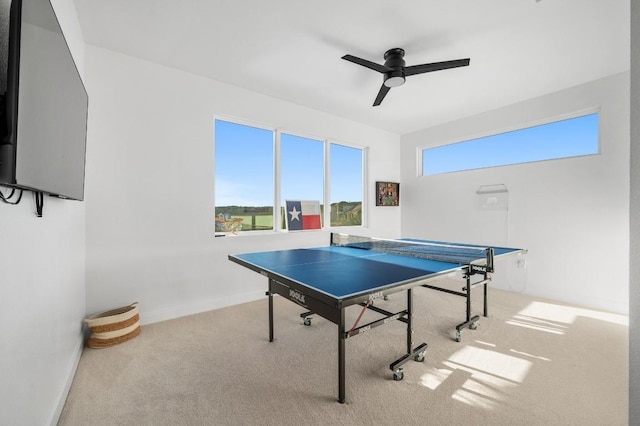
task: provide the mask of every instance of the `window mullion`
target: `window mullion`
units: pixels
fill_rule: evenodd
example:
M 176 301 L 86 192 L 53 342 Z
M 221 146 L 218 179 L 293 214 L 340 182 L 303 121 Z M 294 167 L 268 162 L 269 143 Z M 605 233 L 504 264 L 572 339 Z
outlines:
M 327 138 L 324 141 L 324 182 L 323 203 L 324 207 L 323 216 L 323 222 L 326 228 L 331 227 L 331 223 L 330 219 L 331 217 L 330 188 L 331 184 L 330 179 L 330 142 Z
M 362 193 L 361 226 L 365 227 L 368 226 L 368 217 L 367 213 L 369 209 L 364 207 L 368 205 L 368 196 L 369 192 L 367 187 L 368 183 L 368 148 L 362 148 L 362 185 L 361 189 Z
M 274 134 L 274 207 L 274 231 L 282 231 L 281 196 L 281 161 L 280 157 L 281 153 L 281 132 L 279 129 L 275 129 Z

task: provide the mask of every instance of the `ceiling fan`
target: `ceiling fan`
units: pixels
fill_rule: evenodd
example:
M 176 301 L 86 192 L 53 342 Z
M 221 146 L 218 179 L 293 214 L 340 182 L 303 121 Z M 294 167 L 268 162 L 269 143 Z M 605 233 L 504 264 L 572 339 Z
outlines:
M 408 76 L 447 69 L 459 67 L 468 66 L 470 62 L 470 58 L 424 64 L 405 67 L 404 50 L 400 48 L 393 48 L 384 53 L 385 64 L 381 65 L 349 54 L 343 56 L 342 59 L 355 63 L 383 74 L 383 83 L 372 106 L 379 106 L 390 89 L 391 88 L 400 86 L 405 83 L 405 78 Z

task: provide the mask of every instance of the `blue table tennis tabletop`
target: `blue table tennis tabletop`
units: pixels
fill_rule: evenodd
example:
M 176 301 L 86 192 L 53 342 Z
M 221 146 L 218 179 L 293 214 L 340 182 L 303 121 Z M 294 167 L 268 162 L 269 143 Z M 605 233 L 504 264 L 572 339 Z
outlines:
M 241 254 L 232 257 L 254 266 L 258 270 L 272 273 L 337 299 L 342 299 L 365 293 L 388 288 L 404 283 L 425 278 L 436 278 L 462 269 L 465 265 L 378 252 L 343 246 L 325 246 L 310 248 L 282 250 Z M 495 257 L 518 251 L 518 249 L 495 247 Z M 426 240 L 407 240 L 424 242 Z M 466 245 L 472 247 L 480 247 L 473 245 Z

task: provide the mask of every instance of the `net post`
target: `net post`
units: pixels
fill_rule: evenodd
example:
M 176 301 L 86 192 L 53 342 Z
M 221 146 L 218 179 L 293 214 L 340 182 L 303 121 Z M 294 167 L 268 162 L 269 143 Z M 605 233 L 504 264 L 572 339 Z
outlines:
M 494 272 L 494 248 L 490 247 L 486 249 L 486 260 L 487 272 Z
M 339 239 L 340 235 L 338 233 L 332 232 L 331 231 L 330 238 L 330 246 L 340 245 L 341 244 Z

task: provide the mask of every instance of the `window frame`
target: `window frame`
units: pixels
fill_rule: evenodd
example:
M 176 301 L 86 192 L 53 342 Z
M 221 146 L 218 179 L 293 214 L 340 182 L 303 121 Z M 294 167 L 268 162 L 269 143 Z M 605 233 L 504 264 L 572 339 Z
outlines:
M 326 145 L 327 139 L 301 132 L 291 131 L 284 128 L 277 128 L 276 143 L 277 147 L 276 152 L 276 161 L 277 167 L 274 171 L 276 182 L 275 188 L 276 196 L 275 200 L 278 206 L 277 214 L 274 214 L 274 221 L 277 217 L 278 228 L 273 230 L 279 232 L 286 231 L 286 229 L 280 226 L 283 220 L 280 208 L 285 201 L 282 197 L 281 178 L 281 137 L 283 133 L 292 136 L 322 142 L 323 146 L 323 199 L 319 200 L 322 205 L 327 197 L 327 188 L 325 184 L 326 178 L 326 166 L 327 162 Z M 324 214 L 322 220 L 323 227 L 321 229 L 326 228 L 326 224 Z
M 272 134 L 272 152 L 273 160 L 272 164 L 273 170 L 273 174 L 272 179 L 274 179 L 278 158 L 276 157 L 275 138 L 276 127 L 262 122 L 248 120 L 240 118 L 221 115 L 214 115 L 212 123 L 213 125 L 212 131 L 213 163 L 213 212 L 215 218 L 216 200 L 216 154 L 216 121 L 222 121 L 233 124 L 254 128 L 271 132 Z M 269 230 L 244 231 L 237 234 L 238 235 L 249 234 L 265 234 L 275 232 L 277 228 L 274 221 L 273 229 Z M 272 183 L 275 192 L 275 179 Z M 214 235 L 216 234 L 214 222 Z M 275 221 L 275 211 L 273 220 Z
M 367 200 L 368 196 L 367 186 L 368 166 L 368 147 L 366 146 L 325 137 L 320 137 L 309 133 L 291 130 L 286 128 L 231 116 L 215 114 L 213 118 L 213 180 L 214 188 L 213 210 L 215 216 L 216 202 L 216 166 L 215 149 L 216 145 L 215 134 L 215 122 L 219 121 L 271 131 L 273 135 L 273 210 L 273 229 L 269 230 L 247 231 L 241 231 L 237 235 L 242 236 L 259 235 L 289 232 L 281 223 L 283 218 L 280 209 L 281 205 L 284 201 L 281 194 L 281 137 L 283 133 L 292 136 L 319 141 L 323 143 L 323 199 L 319 201 L 325 206 L 322 221 L 323 225 L 320 230 L 328 231 L 339 230 L 344 231 L 348 228 L 363 228 L 367 226 L 368 208 Z M 330 150 L 331 144 L 339 145 L 360 150 L 362 155 L 361 186 L 362 202 L 361 225 L 332 227 L 330 220 L 330 204 L 331 185 L 330 180 Z
M 492 130 L 479 133 L 461 138 L 456 138 L 445 143 L 431 146 L 421 146 L 417 147 L 416 160 L 416 173 L 418 177 L 426 177 L 477 171 L 501 167 L 517 166 L 554 161 L 572 159 L 593 156 L 601 154 L 601 107 L 592 107 L 567 113 L 525 123 L 517 124 L 506 127 L 496 130 Z M 424 174 L 424 152 L 436 148 L 469 142 L 484 138 L 501 135 L 506 133 L 515 132 L 532 128 L 556 123 L 577 118 L 589 116 L 590 115 L 597 114 L 597 152 L 593 153 L 543 159 L 489 166 L 435 173 Z
M 330 153 L 332 144 L 361 150 L 361 159 L 362 163 L 361 178 L 362 207 L 361 214 L 361 225 L 343 226 L 335 227 L 331 225 L 331 209 L 325 209 L 324 214 L 325 224 L 328 224 L 325 229 L 332 230 L 344 230 L 348 228 L 364 228 L 368 227 L 368 188 L 367 182 L 368 180 L 368 157 L 369 148 L 356 145 L 333 139 L 328 139 L 325 144 L 325 206 L 331 206 L 331 189 L 330 182 L 331 158 Z

